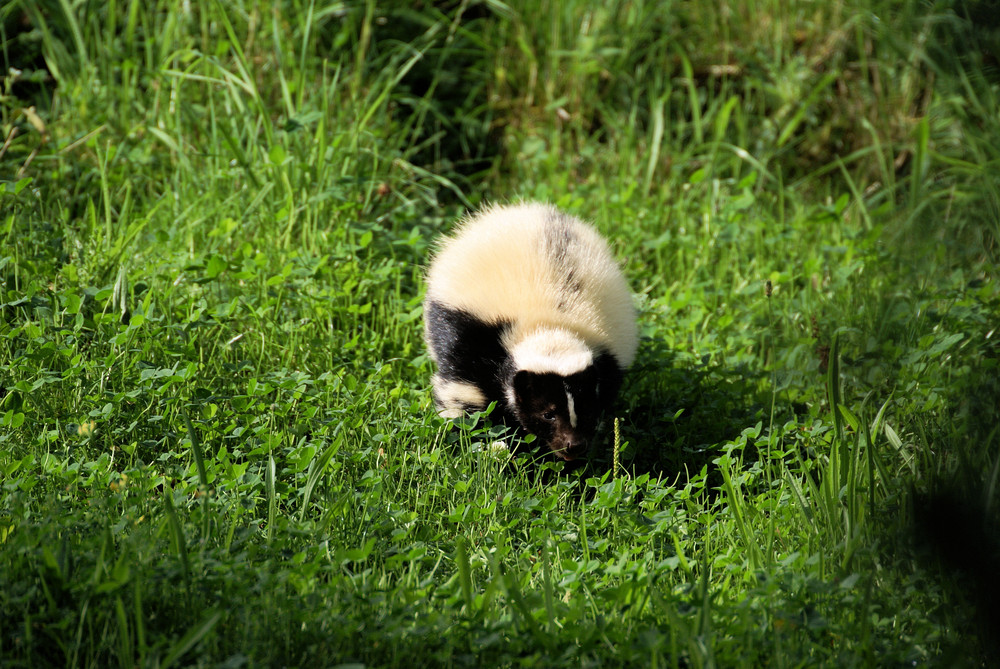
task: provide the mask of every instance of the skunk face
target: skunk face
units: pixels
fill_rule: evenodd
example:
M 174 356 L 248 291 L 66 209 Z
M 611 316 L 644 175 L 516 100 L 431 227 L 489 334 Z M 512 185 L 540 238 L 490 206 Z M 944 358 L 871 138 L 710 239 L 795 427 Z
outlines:
M 588 225 L 547 205 L 524 204 L 487 209 L 462 223 L 456 236 L 445 240 L 430 266 L 424 310 L 426 342 L 439 370 L 433 379 L 435 401 L 442 416 L 453 417 L 498 403 L 493 419 L 535 436 L 555 455 L 568 461 L 584 455 L 591 444 L 601 413 L 613 403 L 621 382 L 623 370 L 632 362 L 639 339 L 629 290 L 603 239 Z
M 596 375 L 592 367 L 566 378 L 552 373 L 538 374 L 524 370 L 518 371 L 513 378 L 515 401 L 514 412 L 517 419 L 529 433 L 535 434 L 556 456 L 569 461 L 586 454 L 596 429 L 599 409 Z

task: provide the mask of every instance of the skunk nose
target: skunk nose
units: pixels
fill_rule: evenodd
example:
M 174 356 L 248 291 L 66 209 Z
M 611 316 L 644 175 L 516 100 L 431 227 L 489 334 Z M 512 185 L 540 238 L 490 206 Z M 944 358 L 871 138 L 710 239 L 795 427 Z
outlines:
M 585 440 L 575 440 L 569 443 L 561 450 L 556 453 L 563 459 L 567 461 L 571 461 L 586 454 L 588 447 L 588 442 Z

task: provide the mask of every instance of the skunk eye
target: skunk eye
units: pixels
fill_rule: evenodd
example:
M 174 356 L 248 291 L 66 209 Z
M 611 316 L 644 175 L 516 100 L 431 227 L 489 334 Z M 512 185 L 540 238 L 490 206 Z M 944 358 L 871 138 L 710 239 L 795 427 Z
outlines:
M 554 422 L 556 419 L 556 412 L 552 410 L 546 410 L 541 415 L 542 419 L 548 422 Z

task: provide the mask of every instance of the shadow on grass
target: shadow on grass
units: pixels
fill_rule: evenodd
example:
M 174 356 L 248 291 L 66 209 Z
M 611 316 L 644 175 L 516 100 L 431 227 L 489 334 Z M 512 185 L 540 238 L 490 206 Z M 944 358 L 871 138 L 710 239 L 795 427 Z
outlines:
M 929 474 L 909 480 L 910 490 L 906 500 L 909 511 L 909 522 L 901 535 L 891 533 L 890 548 L 904 559 L 912 555 L 937 574 L 948 595 L 946 599 L 961 622 L 973 628 L 979 647 L 952 648 L 958 666 L 996 666 L 1000 655 L 1000 571 L 1000 507 L 996 490 L 1000 480 L 1000 428 L 997 424 L 997 411 L 1000 406 L 1000 380 L 996 373 L 997 345 L 984 338 L 977 353 L 981 365 L 956 382 L 950 410 L 942 412 L 952 420 L 923 427 L 927 443 L 919 470 Z
M 744 429 L 755 426 L 758 421 L 768 422 L 771 397 L 765 372 L 745 366 L 726 368 L 718 365 L 687 360 L 656 340 L 644 342 L 635 365 L 629 372 L 618 403 L 621 439 L 630 443 L 621 456 L 621 464 L 630 472 L 684 482 L 721 454 L 720 446 L 738 437 Z M 605 428 L 607 446 L 593 453 L 591 459 L 596 472 L 612 467 L 613 421 L 609 419 Z
M 767 373 L 745 365 L 731 368 L 694 361 L 671 350 L 659 341 L 643 342 L 636 363 L 628 372 L 613 414 L 605 417 L 589 456 L 567 463 L 540 449 L 537 444 L 525 444 L 485 419 L 474 417 L 463 420 L 471 434 L 467 443 L 459 437 L 461 429 L 454 425 L 445 443 L 448 449 L 463 449 L 476 440 L 487 444 L 497 438 L 514 444 L 516 454 L 529 456 L 511 465 L 511 473 L 521 471 L 531 479 L 540 474 L 543 481 L 564 475 L 600 476 L 612 468 L 614 441 L 614 415 L 619 416 L 621 441 L 628 442 L 620 457 L 621 465 L 632 475 L 646 474 L 682 485 L 708 465 L 708 484 L 717 484 L 711 462 L 723 453 L 722 446 L 738 438 L 745 429 L 752 428 L 759 422 L 768 423 L 772 398 Z M 755 450 L 751 443 L 741 451 L 745 461 L 754 459 Z M 775 417 L 775 421 L 784 421 L 791 410 L 786 403 Z M 550 462 L 557 467 L 541 467 Z
M 1000 574 L 996 571 L 1000 561 L 1000 516 L 983 502 L 986 491 L 981 483 L 973 485 L 967 476 L 953 475 L 934 482 L 930 491 L 912 493 L 909 500 L 912 511 L 911 537 L 917 558 L 938 573 L 952 606 L 968 615 L 969 611 L 975 611 L 970 617 L 979 638 L 982 666 L 993 666 L 1000 657 L 1000 642 L 996 634 L 1000 627 Z M 974 656 L 967 647 L 964 652 Z

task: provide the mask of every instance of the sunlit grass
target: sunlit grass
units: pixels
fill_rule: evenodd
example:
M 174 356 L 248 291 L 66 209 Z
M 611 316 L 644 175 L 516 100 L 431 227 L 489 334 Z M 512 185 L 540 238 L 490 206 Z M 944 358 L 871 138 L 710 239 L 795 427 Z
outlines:
M 989 26 L 945 7 L 903 2 L 709 4 L 490 2 L 414 10 L 406 3 L 206 5 L 165 0 L 85 5 L 22 2 L 3 7 L 0 175 L 0 656 L 9 665 L 454 665 L 777 666 L 988 663 L 996 576 L 958 555 L 996 551 L 996 537 L 932 511 L 939 506 L 994 526 L 997 515 L 997 371 L 998 83 L 989 65 Z M 489 424 L 445 425 L 433 412 L 421 332 L 421 273 L 434 239 L 470 206 L 520 197 L 549 200 L 593 222 L 607 235 L 635 290 L 644 340 L 600 447 L 582 470 L 508 454 Z

